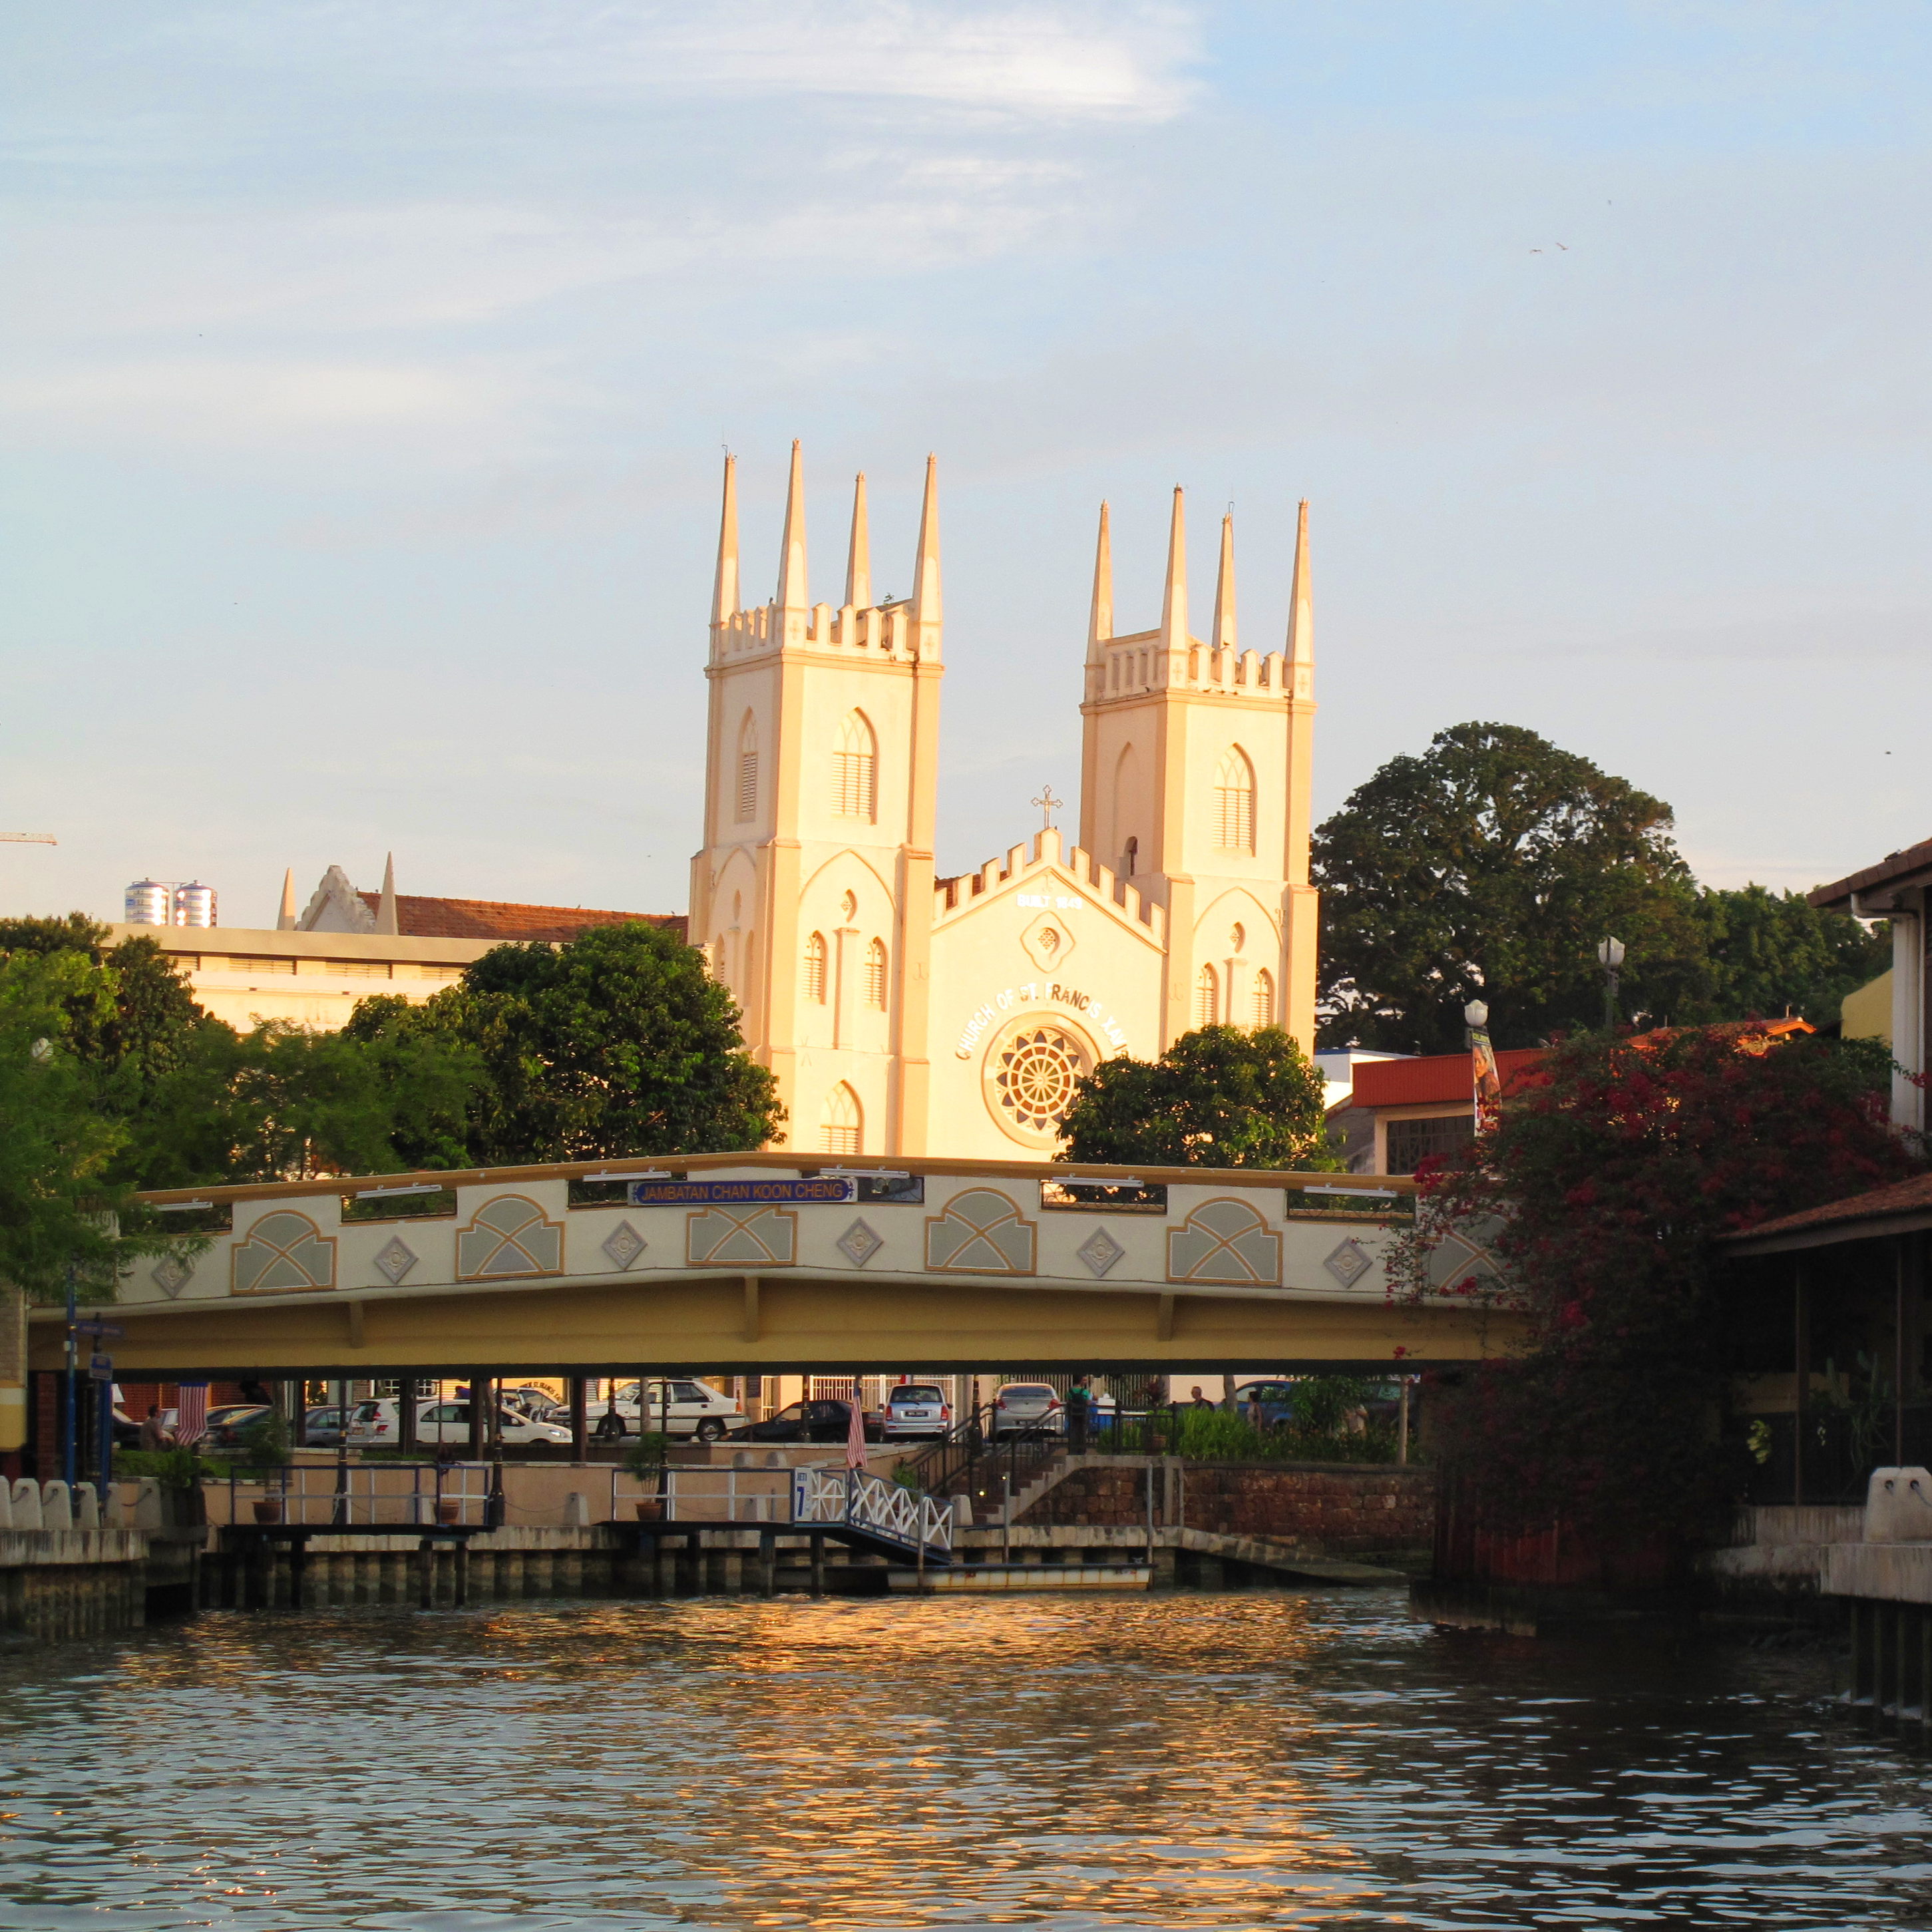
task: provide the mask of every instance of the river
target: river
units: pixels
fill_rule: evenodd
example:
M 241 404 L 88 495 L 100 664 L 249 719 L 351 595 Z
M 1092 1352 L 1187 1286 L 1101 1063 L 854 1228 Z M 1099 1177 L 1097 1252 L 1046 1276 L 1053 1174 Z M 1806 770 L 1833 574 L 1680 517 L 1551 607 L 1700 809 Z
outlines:
M 1407 1622 L 1397 1597 L 1376 1594 L 572 1604 L 428 1616 L 378 1610 L 307 1616 L 214 1615 L 115 1642 L 0 1658 L 0 1927 L 483 1932 L 707 1928 L 1194 1928 L 1874 1927 L 1932 1927 L 1932 1762 L 1863 1730 L 1828 1703 L 1817 1658 L 1732 1648 L 1619 1652 L 1436 1633 Z

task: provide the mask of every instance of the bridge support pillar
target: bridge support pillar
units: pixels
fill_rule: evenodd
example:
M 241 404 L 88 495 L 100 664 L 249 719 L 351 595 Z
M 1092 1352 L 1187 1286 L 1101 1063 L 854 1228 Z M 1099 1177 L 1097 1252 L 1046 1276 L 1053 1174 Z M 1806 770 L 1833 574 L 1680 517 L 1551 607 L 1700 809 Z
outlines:
M 760 1594 L 767 1599 L 776 1595 L 776 1533 L 770 1530 L 760 1530 L 758 1540 L 758 1576 Z
M 814 1532 L 809 1538 L 811 1594 L 815 1598 L 822 1598 L 826 1594 L 826 1575 L 824 1535 Z

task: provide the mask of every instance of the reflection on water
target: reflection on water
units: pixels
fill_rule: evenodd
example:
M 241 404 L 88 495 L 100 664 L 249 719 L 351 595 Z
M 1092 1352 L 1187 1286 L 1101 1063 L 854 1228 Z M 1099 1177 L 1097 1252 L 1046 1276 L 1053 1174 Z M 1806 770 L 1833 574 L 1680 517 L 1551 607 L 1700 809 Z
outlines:
M 488 1929 L 1046 1925 L 1052 1928 L 1916 1927 L 1932 1924 L 1928 1765 L 1851 1726 L 1824 1703 L 1817 1666 L 1738 1652 L 1620 1656 L 1430 1633 L 1378 1595 L 558 1605 L 428 1616 L 380 1610 L 290 1619 L 232 1616 L 0 1664 L 0 1926 L 16 1927 Z

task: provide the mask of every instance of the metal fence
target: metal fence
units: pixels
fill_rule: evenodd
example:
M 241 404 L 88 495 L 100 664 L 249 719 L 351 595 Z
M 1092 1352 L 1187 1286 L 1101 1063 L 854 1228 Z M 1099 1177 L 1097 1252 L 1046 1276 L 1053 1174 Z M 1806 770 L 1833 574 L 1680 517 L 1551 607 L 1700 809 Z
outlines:
M 482 1462 L 384 1462 L 329 1466 L 302 1464 L 237 1472 L 204 1487 L 211 1500 L 225 1494 L 229 1524 L 258 1520 L 257 1503 L 270 1504 L 284 1522 L 311 1526 L 394 1524 L 398 1529 L 440 1522 L 482 1526 L 493 1520 L 493 1505 L 500 1502 L 492 1465 Z

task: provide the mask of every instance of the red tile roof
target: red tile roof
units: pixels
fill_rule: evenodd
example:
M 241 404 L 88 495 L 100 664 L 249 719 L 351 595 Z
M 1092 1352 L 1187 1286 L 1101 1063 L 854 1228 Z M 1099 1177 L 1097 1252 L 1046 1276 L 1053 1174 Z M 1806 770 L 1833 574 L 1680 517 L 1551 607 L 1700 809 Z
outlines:
M 1350 1105 L 1358 1108 L 1458 1102 L 1473 1106 L 1473 1072 L 1471 1054 L 1466 1053 L 1362 1063 L 1355 1066 Z M 1498 1053 L 1498 1070 L 1506 1089 L 1514 1073 L 1540 1058 L 1540 1049 L 1518 1049 Z
M 1882 901 L 1886 889 L 1924 883 L 1924 875 L 1932 875 L 1932 839 L 1888 854 L 1884 860 L 1831 884 L 1819 887 L 1808 895 L 1808 903 L 1823 910 L 1847 905 L 1855 893 L 1876 892 Z
M 1932 1218 L 1932 1174 L 1926 1174 L 1772 1220 L 1725 1238 L 1732 1244 L 1765 1244 L 1771 1249 L 1781 1244 L 1780 1238 L 1815 1234 L 1850 1240 L 1898 1229 L 1864 1226 L 1865 1223 L 1887 1222 L 1898 1216 Z M 1791 1246 L 1810 1244 L 1795 1240 Z
M 399 932 L 402 936 L 514 941 L 568 941 L 597 926 L 641 921 L 670 929 L 683 939 L 688 929 L 686 916 L 399 895 L 396 901 Z M 373 914 L 380 914 L 380 894 L 365 891 L 358 894 Z

